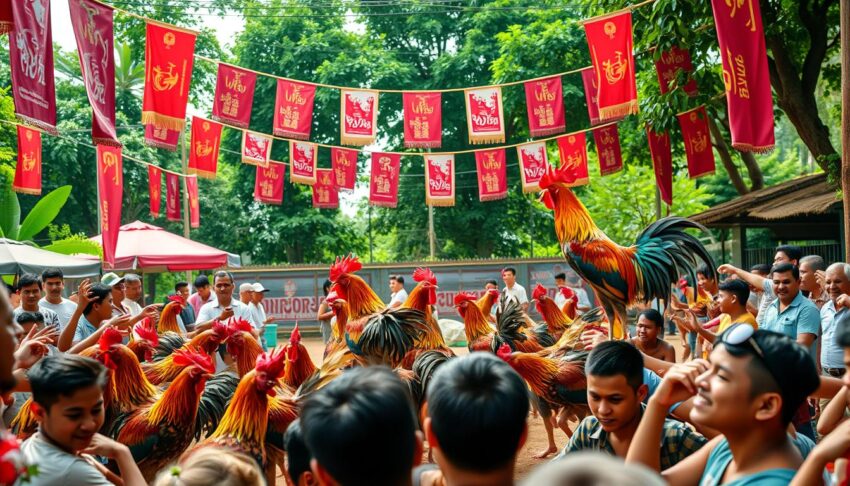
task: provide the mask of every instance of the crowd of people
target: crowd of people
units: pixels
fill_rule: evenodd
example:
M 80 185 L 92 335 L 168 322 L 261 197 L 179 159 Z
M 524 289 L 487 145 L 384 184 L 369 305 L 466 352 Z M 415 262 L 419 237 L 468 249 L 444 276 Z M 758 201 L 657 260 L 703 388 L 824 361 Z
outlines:
M 695 280 L 682 279 L 667 303 L 651 303 L 637 313 L 629 339 L 611 341 L 598 329 L 582 334 L 588 415 L 564 437 L 554 458 L 536 467 L 524 481 L 529 484 L 813 485 L 846 482 L 850 434 L 850 374 L 850 263 L 828 265 L 820 256 L 802 254 L 796 246 L 779 246 L 772 266 L 697 268 Z M 442 363 L 428 383 L 422 415 L 418 416 L 405 383 L 389 367 L 353 367 L 302 401 L 298 420 L 289 425 L 282 439 L 287 456 L 284 480 L 293 485 L 514 485 L 517 461 L 528 438 L 535 407 L 526 382 L 498 353 L 474 352 Z M 139 305 L 143 285 L 137 276 L 106 273 L 97 284 L 84 280 L 71 300 L 65 298 L 62 271 L 50 268 L 41 275 L 20 275 L 14 295 L 0 290 L 0 382 L 6 427 L 29 397 L 39 430 L 20 445 L 19 455 L 0 455 L 0 483 L 8 465 L 21 474 L 21 464 L 35 465 L 38 471 L 28 479 L 32 485 L 147 484 L 127 446 L 100 434 L 104 419 L 104 387 L 108 370 L 100 362 L 80 355 L 110 329 L 118 330 L 127 342 L 135 323 L 158 317 L 163 304 Z M 216 272 L 212 280 L 200 275 L 193 283 L 179 282 L 171 299 L 182 304 L 178 320 L 181 332 L 191 337 L 235 315 L 249 322 L 258 340 L 263 326 L 275 319 L 262 308 L 263 285 L 243 283 L 234 297 L 234 279 L 226 272 Z M 226 448 L 198 447 L 158 474 L 154 485 L 262 485 L 267 478 L 253 459 Z M 501 294 L 527 309 L 530 300 L 512 268 L 503 270 Z M 405 302 L 404 276 L 392 275 L 390 309 Z M 326 299 L 317 312 L 325 335 L 331 334 L 332 305 Z M 579 313 L 592 310 L 589 296 L 574 291 L 555 294 L 575 300 Z M 682 355 L 664 336 L 672 331 L 681 334 Z M 573 286 L 562 273 L 555 278 L 559 287 Z

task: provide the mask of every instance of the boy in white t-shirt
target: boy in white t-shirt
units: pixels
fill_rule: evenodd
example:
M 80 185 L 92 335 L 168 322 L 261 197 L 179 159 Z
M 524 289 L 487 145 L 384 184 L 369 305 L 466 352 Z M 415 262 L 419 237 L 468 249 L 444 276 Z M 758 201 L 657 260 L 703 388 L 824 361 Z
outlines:
M 404 278 L 400 275 L 390 275 L 389 285 L 391 292 L 391 298 L 387 308 L 396 308 L 400 306 L 404 303 L 408 296 L 407 292 L 404 288 Z

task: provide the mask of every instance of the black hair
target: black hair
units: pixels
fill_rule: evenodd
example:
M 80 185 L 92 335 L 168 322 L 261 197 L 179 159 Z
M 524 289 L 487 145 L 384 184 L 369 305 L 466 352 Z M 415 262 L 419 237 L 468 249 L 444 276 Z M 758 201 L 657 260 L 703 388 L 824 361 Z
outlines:
M 393 280 L 397 282 L 402 285 L 404 285 L 404 277 L 400 275 L 391 275 L 389 280 Z
M 287 428 L 284 437 L 284 445 L 287 457 L 287 466 L 286 471 L 291 482 L 297 485 L 298 481 L 302 474 L 311 470 L 310 462 L 312 457 L 304 439 L 303 431 L 301 426 L 300 419 L 296 419 Z
M 11 295 L 17 292 L 18 288 L 17 285 L 4 282 L 3 282 L 6 287 L 8 294 Z
M 747 283 L 738 279 L 734 279 L 730 280 L 726 280 L 718 285 L 718 289 L 733 294 L 737 297 L 739 305 L 746 306 L 750 295 L 750 289 Z
M 408 388 L 388 367 L 372 366 L 367 368 L 358 367 L 345 372 L 322 389 L 307 398 L 302 409 L 301 418 L 305 441 L 314 458 L 337 482 L 347 485 L 395 485 L 409 480 L 413 464 L 417 441 L 415 433 L 418 425 L 408 393 Z
M 90 293 L 90 301 L 84 309 L 82 315 L 86 315 L 92 311 L 94 304 L 101 304 L 108 295 L 111 295 L 112 287 L 100 283 L 91 285 L 89 293 Z
M 736 357 L 751 356 L 748 368 L 752 383 L 751 398 L 766 392 L 778 392 L 782 397 L 781 418 L 784 426 L 790 423 L 794 415 L 810 394 L 818 388 L 820 381 L 813 359 L 808 350 L 784 334 L 762 330 L 757 330 L 752 337 L 761 351 L 762 357 L 748 341 L 740 345 L 733 345 L 726 343 L 722 334 L 720 340 L 727 352 Z
M 430 384 L 427 395 L 428 410 L 432 429 L 447 460 L 457 467 L 467 471 L 486 472 L 500 468 L 512 463 L 518 451 L 522 435 L 525 429 L 529 406 L 527 387 L 522 379 L 506 362 L 488 353 L 474 353 L 448 361 L 439 368 Z
M 188 282 L 184 281 L 180 281 L 175 284 L 175 291 L 178 292 L 183 288 L 188 287 Z
M 771 270 L 771 266 L 768 264 L 756 264 L 751 267 L 750 271 L 753 272 L 759 272 L 765 275 L 766 275 L 770 274 Z
M 227 271 L 221 270 L 214 273 L 214 280 L 220 278 L 227 278 L 230 280 L 231 284 L 235 285 L 235 281 L 231 273 Z
M 646 317 L 646 319 L 654 323 L 657 328 L 663 330 L 664 326 L 664 319 L 661 313 L 655 309 L 651 308 L 647 308 L 642 311 L 638 314 L 638 319 L 642 316 Z
M 499 284 L 498 283 L 495 279 L 485 280 L 485 285 L 487 284 L 491 284 L 498 287 Z
M 210 285 L 210 282 L 207 276 L 202 274 L 196 277 L 193 284 L 194 288 L 196 289 L 200 287 L 206 287 Z
M 61 269 L 53 267 L 55 268 L 48 268 L 43 271 L 41 275 L 42 283 L 51 278 L 58 278 L 63 279 L 64 275 Z
M 709 268 L 707 264 L 703 263 L 696 269 L 696 274 L 701 275 L 707 279 L 712 280 L 716 278 L 714 272 Z
M 18 280 L 18 290 L 31 285 L 37 284 L 40 291 L 42 288 L 42 282 L 39 276 L 35 274 L 31 273 L 24 273 Z
M 106 382 L 106 368 L 96 360 L 78 355 L 70 354 L 62 354 L 57 356 L 48 356 L 41 359 L 28 371 L 27 375 L 31 388 L 33 401 L 40 405 L 47 413 L 53 404 L 57 402 L 60 396 L 69 397 L 79 390 L 93 386 L 103 389 Z
M 44 323 L 44 316 L 41 312 L 37 311 L 33 312 L 23 311 L 16 316 L 16 322 L 21 325 L 32 323 Z
M 599 344 L 591 351 L 587 358 L 585 367 L 587 375 L 610 377 L 618 375 L 623 375 L 629 385 L 636 391 L 643 383 L 643 358 L 639 350 L 633 345 L 626 341 L 618 340 L 616 341 L 606 341 Z
M 516 273 L 517 273 L 515 268 L 511 267 L 506 267 L 502 269 L 502 273 L 507 272 L 511 272 L 515 277 Z
M 566 280 L 566 274 L 563 272 L 556 274 L 554 277 L 555 280 Z
M 775 252 L 781 252 L 785 254 L 791 260 L 797 261 L 799 263 L 800 258 L 802 258 L 803 254 L 802 250 L 799 246 L 793 245 L 780 245 L 776 247 Z
M 323 292 L 326 297 L 328 295 L 333 284 L 332 280 L 326 279 L 323 284 Z
M 795 265 L 785 262 L 787 263 L 780 263 L 773 266 L 771 270 L 771 274 L 791 272 L 794 279 L 799 280 L 800 276 L 799 272 L 799 268 Z

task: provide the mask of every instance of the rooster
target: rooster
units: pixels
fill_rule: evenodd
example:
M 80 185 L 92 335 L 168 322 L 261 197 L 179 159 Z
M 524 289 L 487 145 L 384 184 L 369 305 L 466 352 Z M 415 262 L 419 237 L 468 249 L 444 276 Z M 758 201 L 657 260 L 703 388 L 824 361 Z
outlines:
M 401 307 L 414 309 L 424 312 L 427 328 L 421 339 L 416 342 L 413 350 L 406 355 L 402 363 L 402 368 L 411 369 L 414 361 L 418 355 L 427 350 L 436 350 L 448 356 L 455 356 L 447 345 L 437 321 L 434 317 L 431 309 L 436 302 L 437 279 L 433 272 L 426 268 L 417 268 L 413 274 L 413 280 L 418 283 Z
M 301 342 L 301 337 L 297 323 L 290 336 L 289 342 L 284 348 L 284 354 L 286 358 L 286 364 L 283 376 L 283 383 L 293 392 L 298 389 L 304 381 L 315 373 L 317 369 L 310 356 L 306 348 Z
M 328 356 L 333 354 L 341 348 L 348 348 L 344 338 L 346 325 L 347 325 L 349 312 L 347 302 L 339 297 L 335 291 L 330 291 L 326 298 L 326 301 L 334 313 L 335 319 L 332 329 L 332 334 L 326 345 L 323 355 L 323 360 L 327 359 Z
M 571 319 L 575 319 L 577 315 L 578 298 L 575 293 L 571 288 L 567 287 L 559 287 L 558 290 L 566 300 L 566 301 L 561 309 L 566 316 Z
M 128 346 L 136 355 L 139 362 L 149 362 L 153 361 L 153 355 L 159 343 L 159 336 L 151 318 L 145 318 L 134 326 L 134 338 L 129 342 Z
M 454 304 L 464 323 L 467 346 L 470 352 L 477 351 L 490 351 L 494 334 L 494 330 L 490 325 L 485 314 L 477 304 L 475 295 L 469 293 L 459 292 L 454 299 Z
M 349 318 L 351 322 L 384 310 L 386 306 L 365 281 L 354 273 L 363 267 L 358 258 L 349 255 L 344 258 L 337 257 L 329 272 L 329 278 L 333 283 L 331 290 L 336 292 L 338 297 L 346 301 L 349 307 Z
M 538 283 L 532 291 L 532 299 L 535 304 L 537 310 L 541 315 L 546 324 L 548 333 L 557 341 L 564 333 L 569 326 L 573 319 L 569 317 L 555 304 L 554 300 L 548 296 L 547 289 Z
M 496 289 L 487 289 L 481 297 L 476 301 L 476 305 L 478 306 L 489 321 L 494 321 L 491 315 L 492 308 L 498 301 L 501 293 Z
M 534 455 L 538 458 L 543 458 L 558 451 L 554 438 L 554 429 L 551 418 L 553 412 L 559 412 L 558 425 L 570 436 L 571 432 L 566 423 L 571 419 L 581 420 L 589 413 L 586 390 L 586 378 L 584 370 L 585 359 L 588 353 L 584 352 L 571 354 L 559 359 L 548 358 L 535 353 L 512 352 L 509 344 L 503 343 L 496 351 L 497 356 L 507 362 L 528 384 L 532 391 L 539 399 L 540 412 L 547 432 L 548 448 Z
M 155 355 L 155 363 L 145 363 L 143 367 L 145 374 L 150 382 L 158 386 L 171 381 L 176 378 L 183 368 L 173 362 L 174 352 L 167 354 L 170 350 L 163 349 L 181 343 L 180 349 L 188 349 L 199 350 L 209 356 L 214 356 L 220 346 L 229 336 L 233 332 L 233 328 L 229 329 L 227 324 L 216 321 L 211 328 L 195 336 L 186 344 L 178 334 L 170 333 L 160 337 L 160 342 L 156 353 L 163 357 L 157 361 Z
M 177 318 L 183 309 L 183 302 L 181 296 L 174 295 L 169 297 L 169 303 L 167 303 L 161 312 L 159 321 L 156 329 L 158 334 L 163 334 L 166 332 L 172 332 L 180 334 L 184 334 L 178 323 Z
M 686 228 L 707 231 L 703 226 L 681 217 L 667 217 L 652 223 L 638 236 L 636 244 L 629 247 L 622 247 L 612 241 L 596 226 L 587 210 L 569 187 L 575 178 L 567 166 L 558 169 L 548 168 L 540 182 L 542 202 L 554 212 L 554 227 L 564 257 L 573 270 L 591 286 L 608 315 L 611 326 L 611 337 L 620 339 L 625 337 L 626 313 L 628 307 L 639 302 L 648 302 L 655 298 L 665 301 L 669 298 L 671 285 L 676 282 L 681 271 L 694 276 L 698 256 L 714 272 L 715 265 L 710 255 L 697 238 L 685 232 Z

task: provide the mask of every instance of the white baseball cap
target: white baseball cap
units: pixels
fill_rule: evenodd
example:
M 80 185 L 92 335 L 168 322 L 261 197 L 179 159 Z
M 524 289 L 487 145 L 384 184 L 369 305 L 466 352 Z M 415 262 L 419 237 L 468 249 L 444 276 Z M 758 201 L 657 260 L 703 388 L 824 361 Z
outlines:
M 252 284 L 248 283 L 244 283 L 240 285 L 239 290 L 240 293 L 245 292 L 253 292 L 254 290 Z
M 269 290 L 264 287 L 261 283 L 257 282 L 252 285 L 253 292 L 268 292 Z

